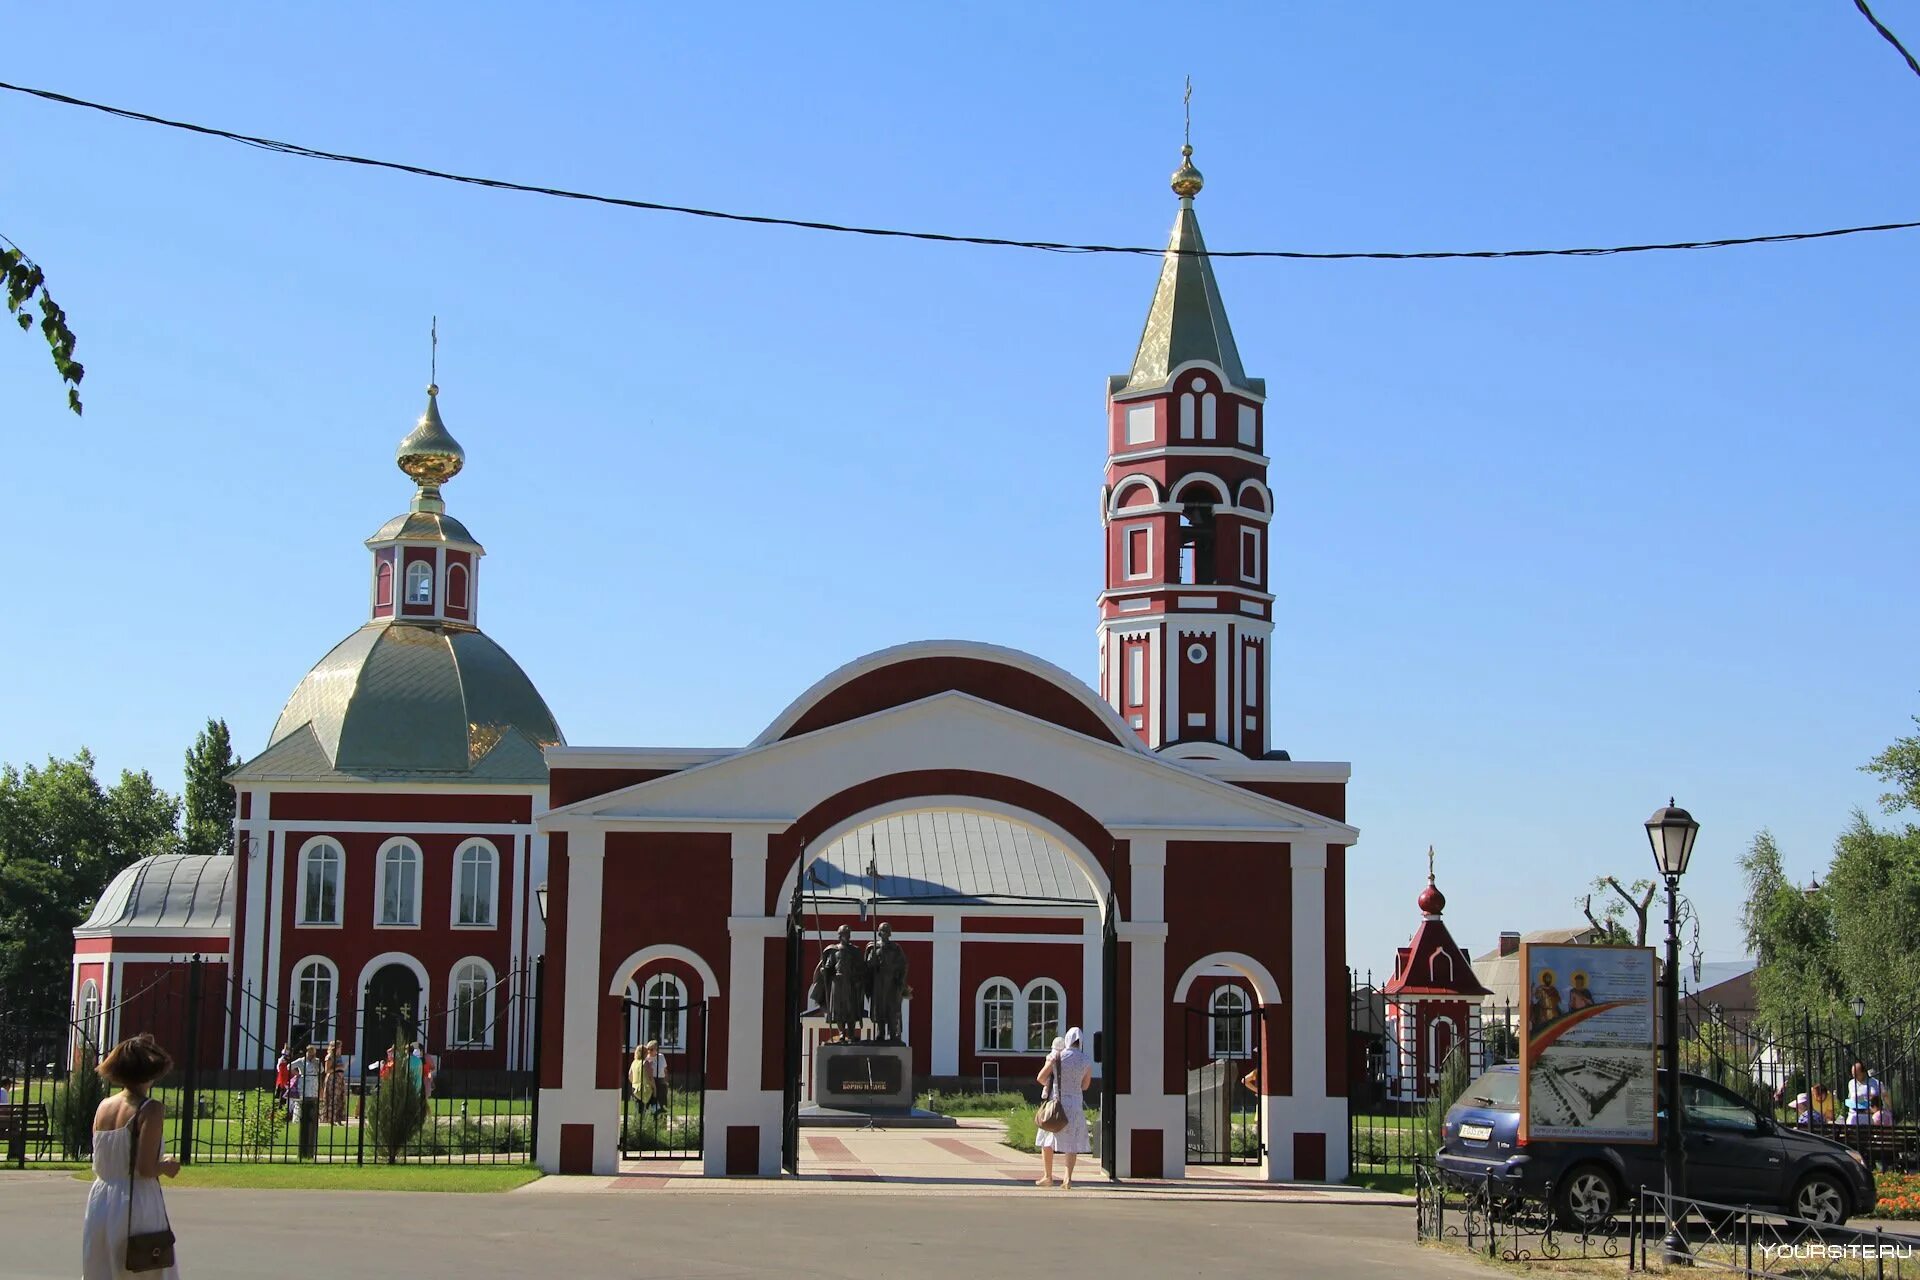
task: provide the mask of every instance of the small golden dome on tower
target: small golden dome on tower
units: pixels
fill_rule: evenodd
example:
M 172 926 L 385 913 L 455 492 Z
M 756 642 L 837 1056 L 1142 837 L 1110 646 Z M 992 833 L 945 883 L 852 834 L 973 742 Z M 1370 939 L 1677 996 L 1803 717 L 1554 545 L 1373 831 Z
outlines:
M 464 450 L 446 429 L 437 406 L 437 385 L 428 385 L 428 404 L 413 431 L 401 441 L 396 451 L 396 465 L 420 486 L 413 505 L 416 510 L 443 510 L 438 491 L 439 486 L 459 473 L 464 465 Z
M 1188 144 L 1182 147 L 1183 160 L 1181 166 L 1171 177 L 1171 186 L 1174 192 L 1183 199 L 1191 198 L 1199 193 L 1203 187 L 1204 181 L 1202 174 L 1192 163 L 1191 158 L 1194 149 Z

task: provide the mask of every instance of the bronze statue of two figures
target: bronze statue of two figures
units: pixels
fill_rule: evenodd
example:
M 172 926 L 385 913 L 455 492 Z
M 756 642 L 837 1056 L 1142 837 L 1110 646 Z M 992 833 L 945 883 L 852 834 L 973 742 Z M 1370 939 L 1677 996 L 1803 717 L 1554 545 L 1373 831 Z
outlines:
M 808 998 L 823 1011 L 839 1042 L 860 1042 L 863 1021 L 872 1020 L 875 1035 L 864 1043 L 902 1045 L 901 1008 L 909 994 L 907 957 L 902 947 L 892 940 L 890 924 L 878 926 L 877 937 L 862 951 L 852 939 L 852 926 L 840 925 L 836 942 L 825 947 L 814 975 Z

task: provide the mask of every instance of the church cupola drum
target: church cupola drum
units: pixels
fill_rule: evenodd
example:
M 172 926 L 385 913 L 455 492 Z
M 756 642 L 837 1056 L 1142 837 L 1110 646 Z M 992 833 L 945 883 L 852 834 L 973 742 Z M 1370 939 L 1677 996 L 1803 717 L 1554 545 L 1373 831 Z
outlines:
M 1268 591 L 1268 536 L 1273 510 L 1264 445 L 1265 380 L 1246 376 L 1194 210 L 1203 181 L 1187 145 L 1171 182 L 1179 206 L 1148 317 L 1129 373 L 1112 376 L 1108 390 L 1108 454 L 1102 504 L 1106 543 L 1106 585 L 1100 599 L 1101 693 L 1151 749 L 1186 743 L 1214 743 L 1256 758 L 1266 755 L 1273 595 Z

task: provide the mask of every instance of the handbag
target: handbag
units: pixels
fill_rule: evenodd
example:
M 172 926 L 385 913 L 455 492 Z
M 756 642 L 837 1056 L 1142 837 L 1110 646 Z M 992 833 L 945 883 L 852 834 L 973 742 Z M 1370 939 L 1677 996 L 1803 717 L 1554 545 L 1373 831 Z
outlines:
M 175 1237 L 165 1216 L 164 1197 L 162 1197 L 163 1221 L 168 1224 L 158 1231 L 136 1233 L 132 1231 L 133 1197 L 138 1157 L 140 1116 L 147 1104 L 144 1100 L 139 1106 L 130 1125 L 131 1137 L 129 1162 L 128 1231 L 126 1242 L 125 1270 L 132 1272 L 159 1271 L 175 1265 Z
M 1050 1091 L 1043 1099 L 1034 1116 L 1034 1122 L 1037 1129 L 1050 1133 L 1058 1133 L 1068 1126 L 1069 1120 L 1066 1112 L 1059 1099 L 1058 1066 L 1057 1061 L 1055 1065 L 1056 1077 Z

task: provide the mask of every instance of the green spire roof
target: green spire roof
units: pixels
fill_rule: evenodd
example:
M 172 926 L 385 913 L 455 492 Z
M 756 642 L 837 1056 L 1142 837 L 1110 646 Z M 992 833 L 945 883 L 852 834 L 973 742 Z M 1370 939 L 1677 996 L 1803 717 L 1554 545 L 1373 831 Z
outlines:
M 1188 159 L 1174 176 L 1173 186 L 1181 198 L 1154 297 L 1129 375 L 1112 379 L 1112 394 L 1152 389 L 1166 384 L 1174 370 L 1191 360 L 1205 360 L 1221 370 L 1229 384 L 1263 393 L 1263 380 L 1249 380 L 1245 374 L 1194 210 L 1194 194 L 1200 189 L 1200 176 Z

